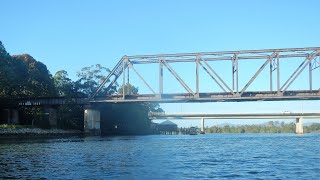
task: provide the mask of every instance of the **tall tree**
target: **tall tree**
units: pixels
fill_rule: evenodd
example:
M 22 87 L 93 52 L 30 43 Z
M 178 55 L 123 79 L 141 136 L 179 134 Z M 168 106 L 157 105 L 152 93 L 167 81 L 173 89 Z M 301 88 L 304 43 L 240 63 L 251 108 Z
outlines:
M 51 96 L 55 96 L 56 94 L 54 83 L 51 75 L 47 68 L 44 64 L 40 62 L 35 60 L 33 57 L 28 54 L 23 54 L 21 55 L 16 55 L 12 56 L 13 59 L 18 61 L 19 60 L 24 62 L 27 68 L 27 73 L 28 75 L 26 80 L 26 84 L 22 89 L 22 93 L 26 96 L 32 97 Z
M 66 99 L 65 104 L 58 107 L 57 111 L 58 123 L 57 121 L 58 128 L 67 129 L 83 129 L 83 107 L 75 102 L 73 98 L 74 97 L 84 96 L 83 95 L 83 94 L 79 92 L 75 85 L 75 84 L 69 77 L 68 79 L 68 74 L 66 70 L 61 70 L 57 72 L 56 72 L 54 76 L 53 75 L 54 82 L 57 92 L 59 96 L 64 96 Z
M 61 71 L 57 71 L 53 77 L 55 87 L 56 87 L 57 92 L 59 96 L 73 97 L 77 97 L 77 96 L 81 95 L 76 87 L 74 82 L 69 78 L 68 79 L 68 75 L 67 71 L 63 70 L 59 70 Z
M 0 96 L 4 97 L 9 95 L 9 92 L 11 88 L 11 83 L 13 82 L 14 78 L 14 74 L 11 69 L 12 66 L 10 66 L 11 57 L 5 48 L 1 41 L 0 42 Z
M 94 92 L 96 91 L 100 84 L 104 81 L 106 76 L 110 73 L 110 70 L 109 69 L 104 67 L 99 64 L 98 64 L 82 68 L 81 71 L 77 73 L 79 80 L 75 82 L 80 91 L 81 92 L 88 96 L 89 96 Z M 113 94 L 116 90 L 117 85 L 116 85 L 112 87 L 109 92 L 106 92 L 106 88 L 105 87 L 103 88 L 102 89 L 98 95 L 111 94 Z

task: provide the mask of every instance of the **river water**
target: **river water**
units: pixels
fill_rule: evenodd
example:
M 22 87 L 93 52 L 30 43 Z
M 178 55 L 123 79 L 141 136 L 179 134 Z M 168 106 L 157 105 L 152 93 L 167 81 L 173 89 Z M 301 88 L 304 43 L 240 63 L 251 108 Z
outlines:
M 306 134 L 302 135 L 288 134 L 207 134 L 205 135 L 161 135 L 139 136 L 107 137 L 78 137 L 47 139 L 0 140 L 0 179 L 10 178 L 23 179 L 141 179 L 320 179 L 320 134 Z

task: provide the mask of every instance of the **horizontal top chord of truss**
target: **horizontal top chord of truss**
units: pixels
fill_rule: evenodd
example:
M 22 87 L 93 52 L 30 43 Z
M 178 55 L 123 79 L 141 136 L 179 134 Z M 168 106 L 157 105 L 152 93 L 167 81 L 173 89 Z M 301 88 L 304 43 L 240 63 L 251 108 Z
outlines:
M 310 47 L 306 48 L 292 48 L 274 49 L 252 50 L 227 51 L 209 52 L 188 53 L 166 54 L 147 55 L 125 56 L 123 57 L 129 59 L 131 63 L 135 64 L 152 63 L 158 63 L 159 59 L 164 59 L 168 62 L 196 62 L 196 57 L 200 57 L 206 61 L 223 60 L 234 60 L 236 55 L 238 60 L 251 59 L 266 59 L 270 57 L 273 53 L 277 53 L 277 58 L 305 57 L 306 57 L 311 53 L 315 51 L 319 51 L 320 47 Z
M 153 94 L 149 97 L 147 101 L 154 101 L 161 102 L 165 97 L 163 85 L 163 69 L 166 68 L 183 88 L 187 93 L 187 100 L 194 101 L 199 101 L 203 100 L 208 101 L 214 100 L 221 97 L 213 95 L 216 93 L 228 93 L 227 99 L 239 101 L 242 99 L 250 100 L 246 96 L 257 96 L 256 92 L 248 91 L 248 88 L 269 64 L 270 79 L 266 83 L 270 83 L 270 89 L 267 94 L 274 99 L 318 99 L 320 89 L 313 87 L 313 81 L 318 81 L 318 76 L 313 77 L 313 70 L 319 68 L 320 64 L 320 47 L 309 47 L 307 48 L 292 48 L 274 49 L 252 50 L 228 51 L 169 54 L 144 55 L 132 56 L 123 56 L 110 73 L 91 96 L 89 99 L 93 101 L 96 96 L 101 96 L 102 89 L 107 92 L 113 87 L 120 76 L 122 76 L 122 85 L 123 87 L 130 82 L 129 73 L 129 69 L 132 69 L 133 71 Z M 256 71 L 249 81 L 243 87 L 239 87 L 239 78 L 242 78 L 239 74 L 239 60 L 256 60 L 258 59 L 264 59 L 264 63 Z M 151 64 L 154 63 L 159 64 L 159 79 L 155 80 L 158 84 L 158 91 L 153 89 L 150 82 L 146 81 L 142 74 L 133 66 L 136 64 Z M 183 63 L 190 62 L 195 63 L 196 66 L 193 78 L 197 87 L 191 88 L 183 79 L 188 77 L 181 77 L 169 63 L 179 62 Z M 280 59 L 285 57 L 285 60 L 295 58 L 303 58 L 300 65 L 293 72 L 285 71 L 281 73 L 291 73 L 288 79 L 283 83 L 280 79 Z M 309 65 L 309 87 L 303 87 L 302 91 L 306 91 L 305 95 L 301 96 L 293 95 L 288 95 L 288 91 L 294 94 L 300 94 L 300 92 L 288 88 L 307 67 Z M 202 68 L 211 78 L 215 82 L 222 91 L 202 92 L 199 85 L 200 80 L 199 73 Z M 227 60 L 231 61 L 230 72 L 232 76 L 232 83 L 227 83 L 225 74 L 220 74 L 216 72 L 212 66 L 207 61 L 220 61 Z M 110 101 L 119 102 L 119 96 L 123 102 L 136 101 L 133 99 L 127 99 L 129 90 L 122 88 L 122 92 L 112 95 L 106 95 L 106 101 Z M 144 98 L 144 94 L 139 94 L 135 96 L 137 102 Z M 276 79 L 276 91 L 273 90 L 273 79 Z M 202 97 L 203 93 L 211 93 L 211 97 Z M 266 91 L 264 89 L 257 89 L 257 92 Z M 173 95 L 171 99 L 179 99 Z M 175 92 L 182 94 L 185 92 Z M 170 99 L 165 100 L 170 102 Z M 297 96 L 296 98 L 291 96 Z

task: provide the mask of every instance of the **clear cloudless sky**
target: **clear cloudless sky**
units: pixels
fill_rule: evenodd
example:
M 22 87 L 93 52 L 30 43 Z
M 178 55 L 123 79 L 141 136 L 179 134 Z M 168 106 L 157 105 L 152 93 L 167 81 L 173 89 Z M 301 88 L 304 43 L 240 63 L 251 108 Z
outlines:
M 205 0 L 192 1 L 188 0 L 163 0 L 159 1 L 141 0 L 132 1 L 126 0 L 67 0 L 44 1 L 40 0 L 0 0 L 0 38 L 10 55 L 26 53 L 30 54 L 37 60 L 45 63 L 52 74 L 59 70 L 67 70 L 71 79 L 76 79 L 76 74 L 81 68 L 95 64 L 99 64 L 112 69 L 123 55 L 129 55 L 212 51 L 281 48 L 302 47 L 316 47 L 320 46 L 319 0 L 307 0 L 303 1 L 293 0 L 267 0 L 263 1 L 253 0 L 227 0 L 223 1 Z M 265 102 L 231 103 L 177 104 L 161 104 L 167 112 L 265 112 L 277 112 L 286 110 L 293 111 L 317 111 L 320 106 L 318 101 L 301 101 L 297 102 Z

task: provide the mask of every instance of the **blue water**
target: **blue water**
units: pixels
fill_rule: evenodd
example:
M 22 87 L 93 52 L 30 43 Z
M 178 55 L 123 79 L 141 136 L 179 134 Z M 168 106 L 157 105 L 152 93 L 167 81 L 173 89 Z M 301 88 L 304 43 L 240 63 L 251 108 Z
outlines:
M 161 135 L 114 137 L 89 137 L 83 138 L 77 137 L 53 139 L 0 140 L 0 179 L 6 178 L 27 179 L 37 179 L 41 178 L 48 179 L 320 179 L 320 134 L 307 134 L 303 135 L 287 134 L 208 134 L 204 135 Z

